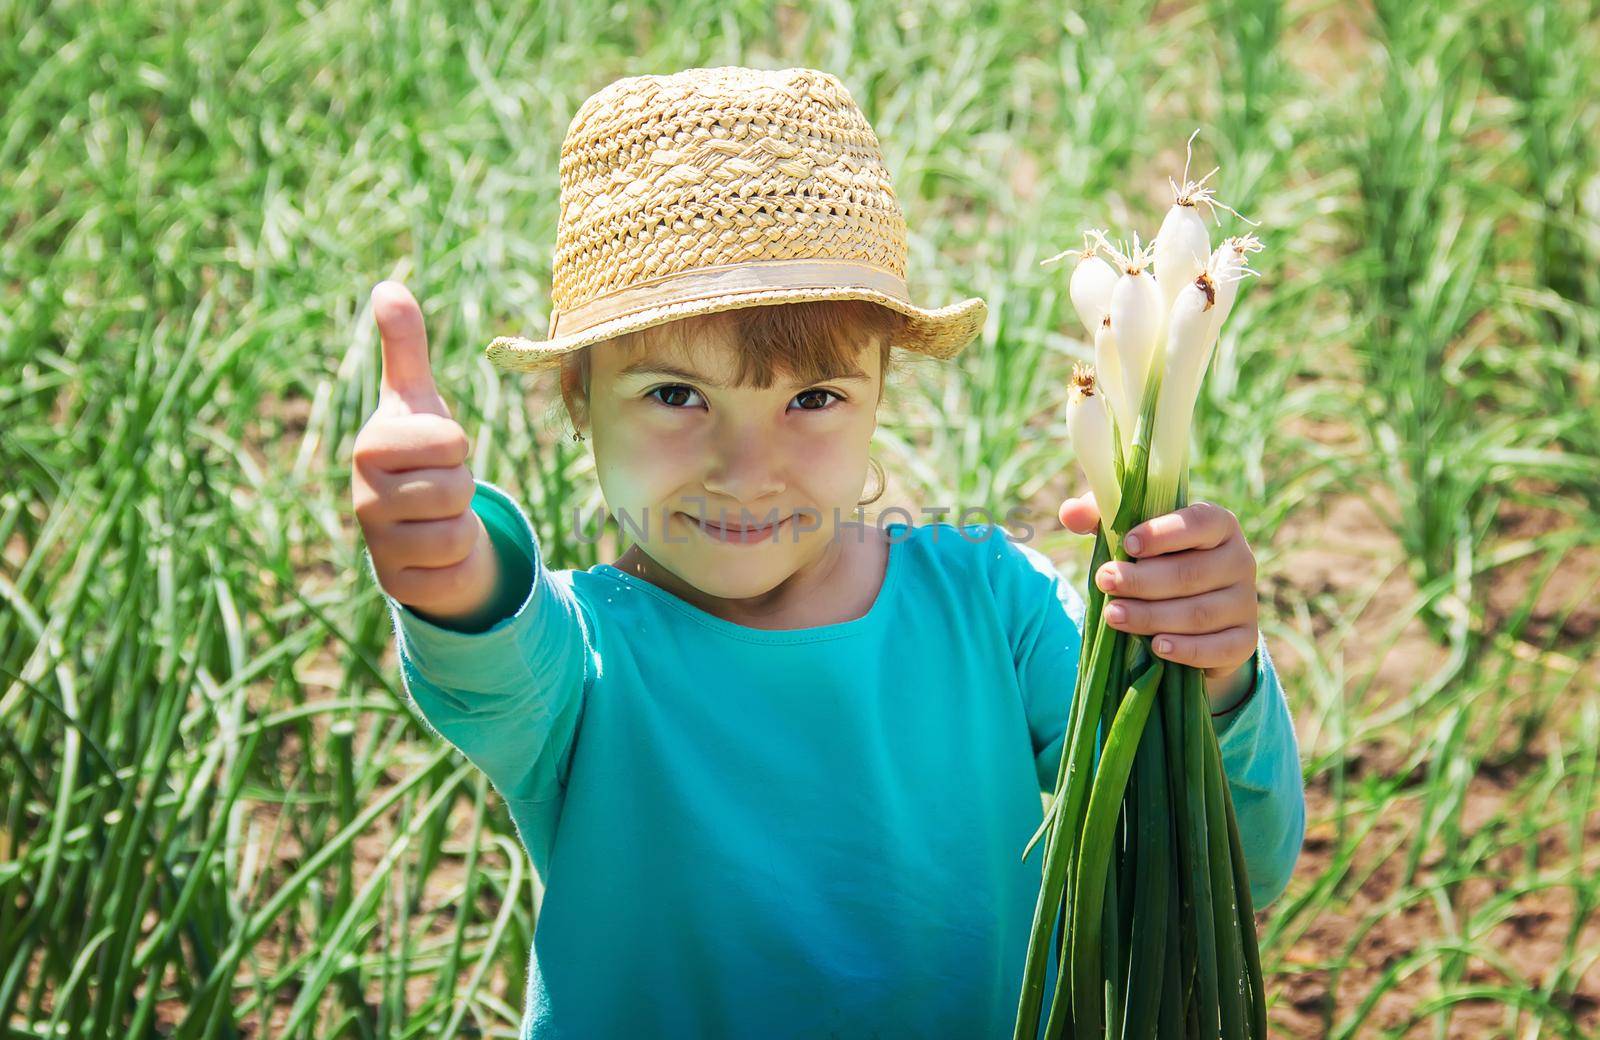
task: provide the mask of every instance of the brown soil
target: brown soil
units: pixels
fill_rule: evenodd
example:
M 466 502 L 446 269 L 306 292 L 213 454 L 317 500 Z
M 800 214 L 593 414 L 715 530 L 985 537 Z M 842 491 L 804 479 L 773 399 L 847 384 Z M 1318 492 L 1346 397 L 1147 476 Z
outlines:
M 1276 914 L 1288 914 L 1285 934 L 1266 954 L 1273 981 L 1273 1036 L 1321 1037 L 1353 1018 L 1366 1000 L 1378 993 L 1356 1036 L 1403 1028 L 1402 1036 L 1433 1037 L 1436 1018 L 1410 1021 L 1420 1005 L 1444 992 L 1471 985 L 1534 991 L 1550 983 L 1578 911 L 1571 887 L 1533 888 L 1526 880 L 1536 869 L 1557 877 L 1566 869 L 1591 878 L 1599 865 L 1600 811 L 1585 820 L 1585 854 L 1568 848 L 1569 823 L 1551 813 L 1528 783 L 1565 739 L 1553 716 L 1600 692 L 1600 655 L 1594 651 L 1600 613 L 1600 545 L 1568 549 L 1549 578 L 1540 579 L 1543 554 L 1502 564 L 1478 576 L 1475 627 L 1508 643 L 1520 668 L 1497 694 L 1495 718 L 1472 717 L 1466 739 L 1480 765 L 1466 783 L 1459 815 L 1460 834 L 1483 841 L 1484 854 L 1457 855 L 1448 866 L 1466 876 L 1444 877 L 1442 838 L 1433 832 L 1411 885 L 1402 885 L 1407 858 L 1422 831 L 1429 745 L 1407 745 L 1400 726 L 1368 739 L 1343 739 L 1347 833 L 1341 839 L 1331 771 L 1324 769 L 1307 782 L 1308 830 L 1294 879 L 1282 902 L 1259 918 L 1262 928 Z M 1341 667 L 1349 717 L 1359 719 L 1404 699 L 1446 662 L 1446 652 L 1414 614 L 1416 590 L 1398 539 L 1383 517 L 1398 508 L 1390 491 L 1366 487 L 1325 497 L 1289 517 L 1257 553 L 1262 562 L 1262 616 L 1299 628 L 1327 666 Z M 1340 738 L 1324 731 L 1304 661 L 1290 641 L 1279 640 L 1272 651 L 1294 703 L 1303 762 L 1317 762 Z M 1600 915 L 1589 913 L 1575 941 L 1581 978 L 1567 981 L 1563 1002 L 1581 1035 L 1600 1035 L 1600 960 L 1585 961 L 1582 951 L 1600 949 Z M 1498 512 L 1490 549 L 1577 526 L 1573 517 L 1551 507 L 1507 501 Z M 1447 1036 L 1467 1038 L 1509 1037 L 1509 999 L 1468 1000 L 1453 1006 Z M 1453 968 L 1455 982 L 1440 983 L 1447 957 L 1430 958 L 1388 983 L 1386 973 L 1411 955 L 1453 936 L 1497 958 L 1463 957 Z M 1352 430 L 1338 423 L 1296 420 L 1288 434 L 1348 449 Z M 1290 909 L 1296 898 L 1337 873 L 1337 885 L 1312 915 Z M 1380 809 L 1366 805 L 1363 784 L 1398 782 L 1401 791 Z M 1472 919 L 1498 892 L 1522 892 L 1485 921 Z M 1398 895 L 1437 885 L 1448 918 L 1432 896 L 1394 905 Z M 1509 624 L 1530 601 L 1527 623 L 1513 633 Z M 1560 488 L 1529 486 L 1527 496 L 1554 496 Z M 1532 1016 L 1524 1011 L 1516 1030 L 1523 1035 Z
M 1312 1038 L 1328 1035 L 1329 1022 L 1343 1023 L 1382 982 L 1388 970 L 1425 945 L 1454 934 L 1517 876 L 1523 851 L 1516 847 L 1500 848 L 1481 865 L 1496 876 L 1472 876 L 1451 887 L 1438 875 L 1439 855 L 1423 856 L 1416 885 L 1442 884 L 1454 923 L 1448 923 L 1429 898 L 1394 906 L 1418 818 L 1414 799 L 1395 804 L 1359 843 L 1332 903 L 1340 912 L 1316 915 L 1289 945 L 1277 952 L 1282 961 L 1274 975 L 1273 1036 Z M 1569 888 L 1553 887 L 1524 892 L 1500 912 L 1496 923 L 1469 936 L 1468 942 L 1503 959 L 1501 966 L 1469 955 L 1458 968 L 1457 983 L 1534 990 L 1549 983 L 1552 967 L 1560 962 L 1574 913 L 1573 894 Z M 1378 998 L 1357 1035 L 1366 1036 L 1407 1025 L 1421 1002 L 1440 992 L 1441 959 L 1435 957 L 1402 977 Z M 1292 892 L 1338 868 L 1333 802 L 1325 776 L 1307 785 L 1309 825 Z M 1462 814 L 1463 831 L 1469 833 L 1516 815 L 1515 779 L 1509 775 L 1483 775 L 1470 782 Z M 1507 1037 L 1505 1000 L 1468 1000 L 1455 1006 L 1447 1036 L 1468 1040 Z M 1600 961 L 1591 960 L 1563 1006 L 1573 1015 L 1581 1035 L 1600 1035 Z M 1553 828 L 1538 836 L 1538 860 L 1545 866 L 1572 861 L 1563 833 Z M 1600 949 L 1600 916 L 1590 914 L 1575 944 L 1583 965 L 1582 951 Z M 1432 1019 L 1412 1023 L 1403 1036 L 1433 1036 Z M 1586 826 L 1586 843 L 1591 850 L 1600 836 L 1600 813 Z

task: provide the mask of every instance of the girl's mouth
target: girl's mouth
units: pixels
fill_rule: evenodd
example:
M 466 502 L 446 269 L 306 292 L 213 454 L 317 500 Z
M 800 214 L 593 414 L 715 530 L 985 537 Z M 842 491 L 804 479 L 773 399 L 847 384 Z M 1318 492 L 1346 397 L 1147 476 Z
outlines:
M 786 517 L 781 521 L 753 527 L 723 526 L 680 513 L 695 526 L 715 540 L 730 544 L 753 544 L 772 539 L 792 517 Z

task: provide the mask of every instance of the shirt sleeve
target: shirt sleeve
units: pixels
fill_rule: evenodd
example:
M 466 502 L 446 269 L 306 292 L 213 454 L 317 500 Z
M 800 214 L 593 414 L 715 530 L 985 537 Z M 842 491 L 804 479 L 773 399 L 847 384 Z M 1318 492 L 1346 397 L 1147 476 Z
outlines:
M 1277 899 L 1287 886 L 1302 846 L 1305 828 L 1305 800 L 1297 741 L 1285 697 L 1263 636 L 1254 657 L 1255 683 L 1244 701 L 1224 715 L 1213 720 L 1249 875 L 1252 904 L 1258 910 Z M 1000 582 L 997 589 L 1017 597 L 1008 613 L 1014 619 L 1013 647 L 1041 792 L 1054 792 L 1078 670 L 1087 607 L 1081 595 L 1045 555 L 1028 546 L 1013 542 L 1017 576 Z
M 416 711 L 428 725 L 480 768 L 509 803 L 550 803 L 553 811 L 564 789 L 585 699 L 600 666 L 592 638 L 592 622 L 573 590 L 569 574 L 546 568 L 533 527 L 516 502 L 495 485 L 479 479 L 471 507 L 482 519 L 498 551 L 515 561 L 514 572 L 529 576 L 525 587 L 507 593 L 500 608 L 509 612 L 483 631 L 464 631 L 431 622 L 385 593 L 394 627 L 403 683 Z

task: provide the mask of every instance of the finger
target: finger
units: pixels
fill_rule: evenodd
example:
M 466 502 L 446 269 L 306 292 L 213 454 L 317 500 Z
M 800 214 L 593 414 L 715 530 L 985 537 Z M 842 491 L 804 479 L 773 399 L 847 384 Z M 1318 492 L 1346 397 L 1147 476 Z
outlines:
M 1153 600 L 1168 599 L 1198 594 L 1237 585 L 1254 586 L 1254 559 L 1241 540 L 1218 548 L 1188 550 L 1129 561 L 1109 561 L 1096 570 L 1095 581 L 1100 590 L 1124 596 Z
M 1124 548 L 1130 556 L 1149 556 L 1189 549 L 1207 549 L 1219 546 L 1240 529 L 1236 516 L 1224 507 L 1201 501 L 1151 519 L 1133 527 L 1124 538 Z
M 1093 534 L 1100 523 L 1098 507 L 1092 491 L 1082 496 L 1065 500 L 1058 511 L 1058 517 L 1063 525 L 1078 534 Z
M 1207 635 L 1192 635 L 1160 633 L 1152 641 L 1152 651 L 1159 657 L 1173 662 L 1211 671 L 1232 671 L 1249 660 L 1257 645 L 1257 631 L 1251 627 L 1242 625 Z
M 1141 635 L 1171 634 L 1206 635 L 1223 631 L 1235 625 L 1255 624 L 1257 607 L 1250 590 L 1234 587 L 1198 595 L 1160 601 L 1114 598 L 1104 606 L 1104 615 L 1109 626 L 1115 629 Z
M 449 519 L 469 510 L 477 486 L 468 468 L 459 466 L 420 468 L 397 472 L 381 472 L 374 475 L 372 482 L 372 499 L 357 503 L 357 514 L 367 522 L 394 522 L 412 520 Z
M 437 414 L 448 417 L 449 413 L 438 393 L 432 374 L 422 312 L 413 295 L 399 282 L 385 280 L 373 288 L 371 296 L 372 311 L 379 330 L 382 362 L 380 399 L 390 410 L 401 404 L 407 411 Z
M 408 567 L 446 567 L 464 560 L 476 545 L 479 520 L 471 510 L 461 515 L 447 519 L 401 521 L 391 526 L 386 536 L 389 540 L 387 557 Z
M 464 560 L 443 567 L 405 566 L 386 572 L 383 577 L 384 588 L 398 601 L 407 605 L 438 602 L 461 603 L 473 597 L 481 565 L 470 555 Z
M 448 418 L 428 413 L 380 415 L 369 422 L 354 458 L 355 466 L 375 482 L 379 473 L 398 473 L 417 469 L 458 467 L 466 463 L 470 450 L 469 440 L 460 425 Z

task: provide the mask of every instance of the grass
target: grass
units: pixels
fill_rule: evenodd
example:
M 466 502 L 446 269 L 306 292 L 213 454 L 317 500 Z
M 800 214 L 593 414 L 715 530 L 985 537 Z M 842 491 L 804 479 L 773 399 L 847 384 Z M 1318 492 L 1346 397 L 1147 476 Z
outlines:
M 1260 561 L 1263 622 L 1298 723 L 1311 813 L 1306 848 L 1291 888 L 1259 920 L 1274 1036 L 1577 1037 L 1600 1031 L 1600 610 L 1599 173 L 1594 92 L 1577 72 L 1600 61 L 1600 27 L 1572 3 L 1244 1 L 1060 11 L 1021 3 L 779 6 L 688 1 L 671 5 L 390 5 L 0 4 L 0 785 L 0 1026 L 8 1036 L 514 1036 L 540 891 L 497 795 L 406 711 L 384 613 L 348 513 L 348 451 L 376 399 L 378 352 L 366 294 L 381 277 L 403 277 L 424 304 L 440 388 L 474 439 L 473 469 L 527 503 L 555 567 L 587 567 L 618 548 L 571 538 L 571 511 L 600 504 L 585 448 L 566 439 L 548 385 L 493 373 L 479 355 L 493 334 L 542 329 L 557 205 L 558 143 L 578 102 L 616 76 L 708 64 L 811 65 L 840 75 L 878 129 L 912 230 L 912 292 L 933 305 L 978 293 L 993 309 L 983 336 L 956 365 L 914 364 L 890 393 L 876 450 L 892 477 L 887 504 L 1029 509 L 1035 542 L 1081 582 L 1088 547 L 1052 520 L 1060 499 L 1081 489 L 1061 416 L 1070 362 L 1092 360 L 1067 303 L 1062 269 L 1037 266 L 1092 225 L 1153 232 L 1190 129 L 1222 197 L 1258 221 L 1267 249 L 1231 320 L 1199 411 L 1193 492 L 1237 511 Z

